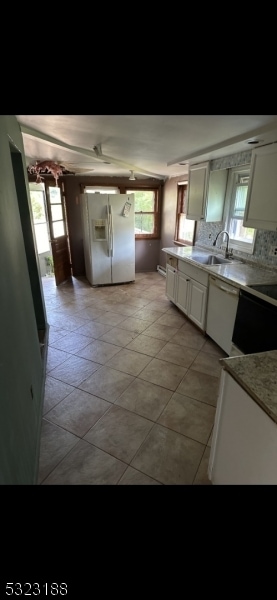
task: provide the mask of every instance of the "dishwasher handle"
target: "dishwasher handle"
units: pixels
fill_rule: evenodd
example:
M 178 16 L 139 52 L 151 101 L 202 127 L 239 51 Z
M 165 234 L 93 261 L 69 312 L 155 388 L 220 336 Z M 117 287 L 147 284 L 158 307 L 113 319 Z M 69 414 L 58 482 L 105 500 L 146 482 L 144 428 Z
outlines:
M 231 287 L 229 288 L 225 287 L 223 283 L 219 282 L 219 280 L 214 277 L 210 277 L 211 284 L 214 285 L 226 293 L 229 294 L 236 296 L 239 296 L 239 289 L 231 288 Z

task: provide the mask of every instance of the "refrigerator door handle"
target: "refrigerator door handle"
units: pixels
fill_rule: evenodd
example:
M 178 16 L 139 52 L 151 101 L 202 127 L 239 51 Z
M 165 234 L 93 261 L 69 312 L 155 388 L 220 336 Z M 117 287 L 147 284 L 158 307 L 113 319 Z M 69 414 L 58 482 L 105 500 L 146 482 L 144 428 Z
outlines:
M 113 213 L 111 205 L 109 203 L 109 213 L 110 211 L 109 218 L 109 225 L 110 229 L 109 234 L 109 242 L 110 252 L 110 256 L 113 256 Z
M 110 251 L 110 235 L 111 237 L 110 228 L 110 207 L 111 206 L 107 205 L 107 240 L 107 252 L 108 256 L 111 256 Z

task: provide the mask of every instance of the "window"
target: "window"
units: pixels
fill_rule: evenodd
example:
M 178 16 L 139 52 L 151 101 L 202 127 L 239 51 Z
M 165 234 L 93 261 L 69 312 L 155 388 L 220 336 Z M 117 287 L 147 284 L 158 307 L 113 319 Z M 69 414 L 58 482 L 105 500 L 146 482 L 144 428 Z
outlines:
M 180 182 L 177 186 L 177 199 L 176 220 L 175 237 L 174 241 L 181 244 L 192 245 L 194 244 L 195 234 L 195 221 L 186 218 L 187 202 L 187 190 L 188 186 L 187 182 Z
M 229 233 L 230 239 L 230 245 L 233 249 L 253 254 L 255 241 L 256 230 L 252 228 L 247 228 L 243 226 L 243 220 L 245 211 L 249 177 L 249 169 L 231 169 L 229 175 L 227 194 L 227 198 L 229 207 L 229 212 L 227 218 L 226 228 Z
M 84 190 L 84 193 L 93 193 L 112 194 L 119 193 L 119 189 L 116 187 L 111 187 L 111 188 L 103 186 L 86 186 Z
M 65 226 L 65 222 L 63 210 L 62 200 L 60 188 L 56 186 L 54 187 L 48 185 L 48 189 L 50 201 L 51 220 L 52 224 L 53 236 L 55 239 L 62 236 L 66 235 Z
M 135 236 L 137 239 L 152 238 L 158 238 L 159 232 L 159 223 L 158 200 L 158 191 L 149 189 L 147 190 L 127 190 L 125 194 L 134 194 L 135 198 Z
M 30 191 L 30 195 L 34 225 L 38 255 L 50 251 L 49 236 L 48 227 L 46 214 L 45 199 L 44 185 L 36 184 L 36 189 L 33 189 L 32 183 L 29 185 Z

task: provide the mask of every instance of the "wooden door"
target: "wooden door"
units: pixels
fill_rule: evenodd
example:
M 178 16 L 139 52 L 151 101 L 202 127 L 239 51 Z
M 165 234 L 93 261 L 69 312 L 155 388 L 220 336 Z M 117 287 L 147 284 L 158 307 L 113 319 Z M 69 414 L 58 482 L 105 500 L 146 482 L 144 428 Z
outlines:
M 57 186 L 49 183 L 45 183 L 48 210 L 50 237 L 54 268 L 54 273 L 57 286 L 69 279 L 72 275 L 71 266 L 71 261 L 68 237 L 67 224 L 66 220 L 65 199 L 63 193 L 63 184 Z

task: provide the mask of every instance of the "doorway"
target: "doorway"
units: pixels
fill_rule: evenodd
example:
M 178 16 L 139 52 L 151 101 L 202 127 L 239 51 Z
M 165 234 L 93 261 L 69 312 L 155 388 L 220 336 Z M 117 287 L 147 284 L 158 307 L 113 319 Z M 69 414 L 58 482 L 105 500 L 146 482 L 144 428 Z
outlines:
M 63 192 L 63 184 L 56 186 L 55 183 L 47 182 L 43 183 L 29 183 L 30 194 L 34 226 L 37 249 L 41 275 L 43 277 L 55 277 L 56 284 L 57 286 L 71 278 L 72 273 L 71 266 L 71 261 L 65 203 L 65 198 Z

